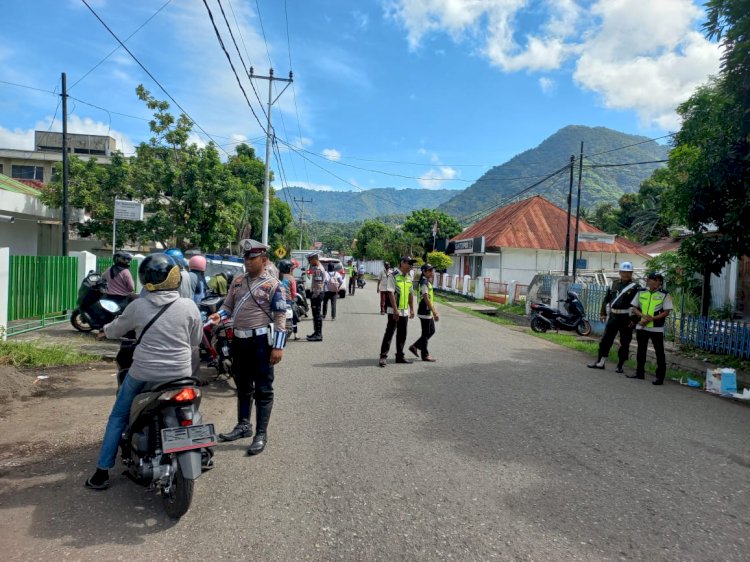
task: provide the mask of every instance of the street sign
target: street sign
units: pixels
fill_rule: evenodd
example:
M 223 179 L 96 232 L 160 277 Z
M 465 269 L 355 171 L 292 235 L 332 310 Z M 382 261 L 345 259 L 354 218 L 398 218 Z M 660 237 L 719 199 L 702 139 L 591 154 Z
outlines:
M 579 232 L 578 237 L 578 242 L 595 242 L 607 244 L 615 244 L 615 235 L 603 233 L 599 233 Z
M 137 201 L 119 200 L 115 199 L 114 217 L 115 219 L 141 221 L 143 220 L 143 204 Z
M 284 258 L 286 254 L 286 250 L 282 247 L 280 247 L 275 251 L 275 255 L 280 259 Z

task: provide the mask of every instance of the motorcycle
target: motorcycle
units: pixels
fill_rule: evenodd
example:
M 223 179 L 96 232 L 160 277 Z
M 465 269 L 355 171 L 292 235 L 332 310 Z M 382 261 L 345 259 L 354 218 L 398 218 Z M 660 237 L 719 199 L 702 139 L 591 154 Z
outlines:
M 123 313 L 124 307 L 115 300 L 106 298 L 107 283 L 102 275 L 90 270 L 79 288 L 77 302 L 79 307 L 74 309 L 71 315 L 70 321 L 73 327 L 82 332 L 89 332 L 95 329 L 100 329 Z
M 231 343 L 233 336 L 233 329 L 232 320 L 223 317 L 218 323 L 214 324 L 207 321 L 209 315 L 218 311 L 223 303 L 224 298 L 217 296 L 210 296 L 199 303 L 199 308 L 204 325 L 203 330 L 203 335 L 200 347 L 201 360 L 206 362 L 208 366 L 216 368 L 218 376 L 231 376 L 232 370 Z
M 555 309 L 546 304 L 538 303 L 532 303 L 530 306 L 532 312 L 530 320 L 530 327 L 534 332 L 543 333 L 551 329 L 566 331 L 575 331 L 582 336 L 588 336 L 591 332 L 591 324 L 585 317 L 585 312 L 584 307 L 578 296 L 575 292 L 569 291 L 566 298 L 559 301 L 565 303 L 567 314 L 559 309 Z
M 366 283 L 365 279 L 363 274 L 359 274 L 357 278 L 357 286 L 359 289 L 363 289 L 365 287 Z
M 303 292 L 298 291 L 296 295 L 295 304 L 297 306 L 298 318 L 304 317 L 308 317 L 309 309 L 309 305 L 307 300 Z
M 121 438 L 120 447 L 126 476 L 135 483 L 154 490 L 162 497 L 164 510 L 169 517 L 177 520 L 186 513 L 191 504 L 195 481 L 204 471 L 213 467 L 211 447 L 217 444 L 214 424 L 204 424 L 199 409 L 202 391 L 196 386 L 200 382 L 192 376 L 159 383 L 148 383 L 134 401 L 130 412 L 129 423 Z M 133 340 L 124 340 L 117 357 L 118 369 L 118 385 L 123 383 L 133 353 L 123 349 L 132 346 Z

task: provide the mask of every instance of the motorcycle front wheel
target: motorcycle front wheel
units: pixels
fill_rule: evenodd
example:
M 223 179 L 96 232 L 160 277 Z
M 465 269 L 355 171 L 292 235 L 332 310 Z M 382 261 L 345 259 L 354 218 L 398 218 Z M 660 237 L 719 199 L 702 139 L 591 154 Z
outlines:
M 581 320 L 576 327 L 576 331 L 579 335 L 583 336 L 587 336 L 591 333 L 592 329 L 590 322 L 587 320 Z
M 81 313 L 79 309 L 75 309 L 71 315 L 70 321 L 73 327 L 78 330 L 82 332 L 91 332 L 94 328 L 84 320 Z
M 530 326 L 533 331 L 539 333 L 544 333 L 547 331 L 548 327 L 547 323 L 542 320 L 537 314 L 531 318 Z
M 191 504 L 193 493 L 194 481 L 185 478 L 178 462 L 177 468 L 172 481 L 171 487 L 164 490 L 162 495 L 164 508 L 167 515 L 173 519 L 179 519 L 187 512 Z

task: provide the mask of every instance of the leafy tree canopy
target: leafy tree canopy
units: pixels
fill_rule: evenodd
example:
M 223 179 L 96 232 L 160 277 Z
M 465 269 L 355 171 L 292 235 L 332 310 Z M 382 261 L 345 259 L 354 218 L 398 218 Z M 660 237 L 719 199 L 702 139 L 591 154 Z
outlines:
M 458 221 L 444 212 L 434 209 L 422 209 L 411 212 L 407 217 L 402 227 L 403 231 L 411 234 L 422 240 L 427 246 L 431 242 L 433 228 L 436 222 L 438 223 L 438 237 L 452 238 L 462 231 L 462 227 Z

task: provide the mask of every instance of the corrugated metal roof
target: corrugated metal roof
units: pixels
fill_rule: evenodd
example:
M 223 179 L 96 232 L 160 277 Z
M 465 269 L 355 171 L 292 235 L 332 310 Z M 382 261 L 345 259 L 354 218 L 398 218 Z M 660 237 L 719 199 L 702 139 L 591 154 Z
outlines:
M 656 255 L 670 251 L 676 251 L 680 248 L 682 241 L 681 239 L 676 240 L 670 237 L 666 237 L 643 247 L 642 251 L 651 255 Z
M 485 248 L 513 248 L 559 250 L 565 250 L 567 223 L 567 212 L 541 196 L 535 196 L 513 204 L 502 207 L 465 230 L 453 240 L 485 236 Z M 578 250 L 588 252 L 622 253 L 637 254 L 647 257 L 641 245 L 617 236 L 613 244 L 586 241 L 578 243 Z M 605 234 L 600 230 L 581 219 L 578 232 Z M 575 222 L 574 217 L 571 223 L 571 251 L 574 245 L 574 236 Z
M 0 189 L 7 191 L 29 195 L 37 197 L 41 195 L 41 192 L 33 187 L 27 185 L 10 177 L 0 174 Z

